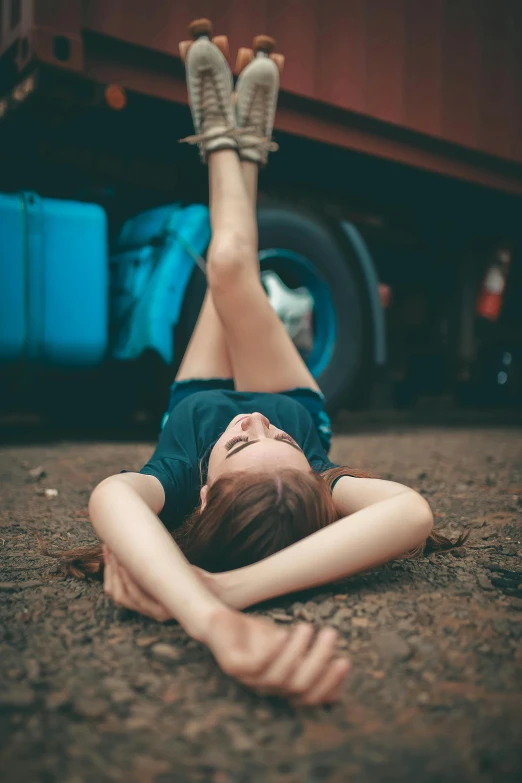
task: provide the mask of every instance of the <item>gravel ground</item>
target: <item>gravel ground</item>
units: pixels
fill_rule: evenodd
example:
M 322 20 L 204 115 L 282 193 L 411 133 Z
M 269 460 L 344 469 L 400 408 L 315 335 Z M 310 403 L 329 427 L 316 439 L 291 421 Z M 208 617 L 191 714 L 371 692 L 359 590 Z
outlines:
M 522 459 L 520 429 L 403 429 L 393 432 L 336 436 L 332 457 L 338 460 L 417 487 L 432 504 L 438 525 L 448 531 L 472 530 L 469 546 L 451 554 L 395 563 L 320 591 L 282 599 L 261 611 L 280 623 L 291 623 L 300 618 L 337 627 L 354 665 L 342 702 L 332 707 L 295 710 L 277 700 L 254 697 L 221 674 L 204 648 L 187 638 L 174 623 L 161 625 L 111 606 L 97 582 L 86 583 L 63 577 L 36 547 L 34 531 L 39 531 L 58 549 L 93 541 L 86 510 L 89 493 L 99 480 L 123 467 L 138 468 L 149 456 L 151 444 L 71 442 L 5 447 L 0 453 L 0 473 L 3 500 L 0 515 L 0 767 L 4 783 L 119 781 L 142 783 L 197 781 L 216 783 L 344 783 L 348 781 L 516 781 L 522 773 L 521 713 L 522 623 Z M 38 479 L 29 471 L 41 467 L 45 473 Z

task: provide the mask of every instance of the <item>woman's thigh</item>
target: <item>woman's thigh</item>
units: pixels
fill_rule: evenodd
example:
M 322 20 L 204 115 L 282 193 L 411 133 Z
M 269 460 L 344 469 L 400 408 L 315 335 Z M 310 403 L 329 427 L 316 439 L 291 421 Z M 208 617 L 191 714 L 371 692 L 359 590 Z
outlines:
M 208 288 L 203 303 L 198 319 L 175 380 L 215 378 L 231 378 L 233 374 L 232 366 L 228 350 L 224 329 L 216 310 L 210 290 Z
M 303 361 L 282 323 L 270 304 L 259 278 L 253 274 L 243 274 L 231 287 L 213 290 L 215 307 L 222 324 L 237 391 L 279 392 L 298 387 L 305 387 L 320 391 L 319 387 Z

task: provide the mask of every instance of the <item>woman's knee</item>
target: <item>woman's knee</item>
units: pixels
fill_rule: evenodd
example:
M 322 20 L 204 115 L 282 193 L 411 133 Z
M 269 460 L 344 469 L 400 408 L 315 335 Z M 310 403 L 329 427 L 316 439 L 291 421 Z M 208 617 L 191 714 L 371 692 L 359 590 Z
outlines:
M 229 290 L 230 286 L 241 282 L 246 276 L 258 275 L 257 264 L 257 253 L 251 242 L 238 233 L 232 232 L 226 234 L 218 235 L 213 238 L 207 255 L 207 265 L 208 283 L 210 288 L 218 289 L 225 288 Z

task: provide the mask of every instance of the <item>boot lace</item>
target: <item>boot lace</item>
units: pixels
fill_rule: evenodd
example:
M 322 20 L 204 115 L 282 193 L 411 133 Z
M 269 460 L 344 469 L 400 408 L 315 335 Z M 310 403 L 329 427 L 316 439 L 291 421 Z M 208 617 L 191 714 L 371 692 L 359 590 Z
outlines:
M 201 107 L 200 119 L 198 133 L 179 140 L 182 143 L 196 144 L 208 142 L 223 136 L 232 137 L 236 128 L 227 121 L 227 109 L 221 102 L 219 92 L 214 80 L 212 71 L 208 69 L 202 69 L 199 74 L 199 78 L 196 89 L 200 89 L 200 96 L 194 98 Z
M 255 87 L 252 96 L 247 114 L 249 125 L 243 129 L 245 133 L 241 135 L 240 143 L 243 148 L 255 148 L 267 152 L 274 152 L 279 149 L 279 145 L 269 136 L 264 132 L 268 124 L 267 110 L 267 106 L 269 102 L 269 94 L 266 88 L 259 87 Z

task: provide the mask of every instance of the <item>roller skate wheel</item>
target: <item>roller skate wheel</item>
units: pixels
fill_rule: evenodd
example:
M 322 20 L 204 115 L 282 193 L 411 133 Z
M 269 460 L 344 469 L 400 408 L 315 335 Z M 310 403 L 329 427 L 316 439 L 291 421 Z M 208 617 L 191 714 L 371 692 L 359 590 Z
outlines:
M 239 48 L 236 63 L 236 71 L 240 73 L 242 71 L 251 63 L 254 58 L 254 50 L 247 48 Z
M 210 37 L 212 32 L 212 24 L 210 20 L 204 18 L 200 19 L 196 19 L 191 22 L 188 28 L 191 37 L 195 40 L 200 37 L 205 36 Z
M 193 42 L 194 41 L 188 40 L 187 41 L 183 41 L 179 43 L 179 48 L 180 56 L 183 62 L 185 62 L 189 50 Z
M 230 61 L 230 55 L 228 37 L 224 35 L 219 36 L 212 37 L 212 41 L 221 52 L 224 56 L 227 61 Z
M 269 36 L 263 35 L 259 35 L 254 38 L 253 44 L 253 48 L 255 52 L 263 52 L 266 54 L 271 54 L 274 49 L 276 44 L 275 39 Z
M 282 71 L 283 73 L 285 60 L 285 56 L 279 53 L 274 53 L 269 55 L 270 59 L 272 59 L 276 64 L 281 75 Z

